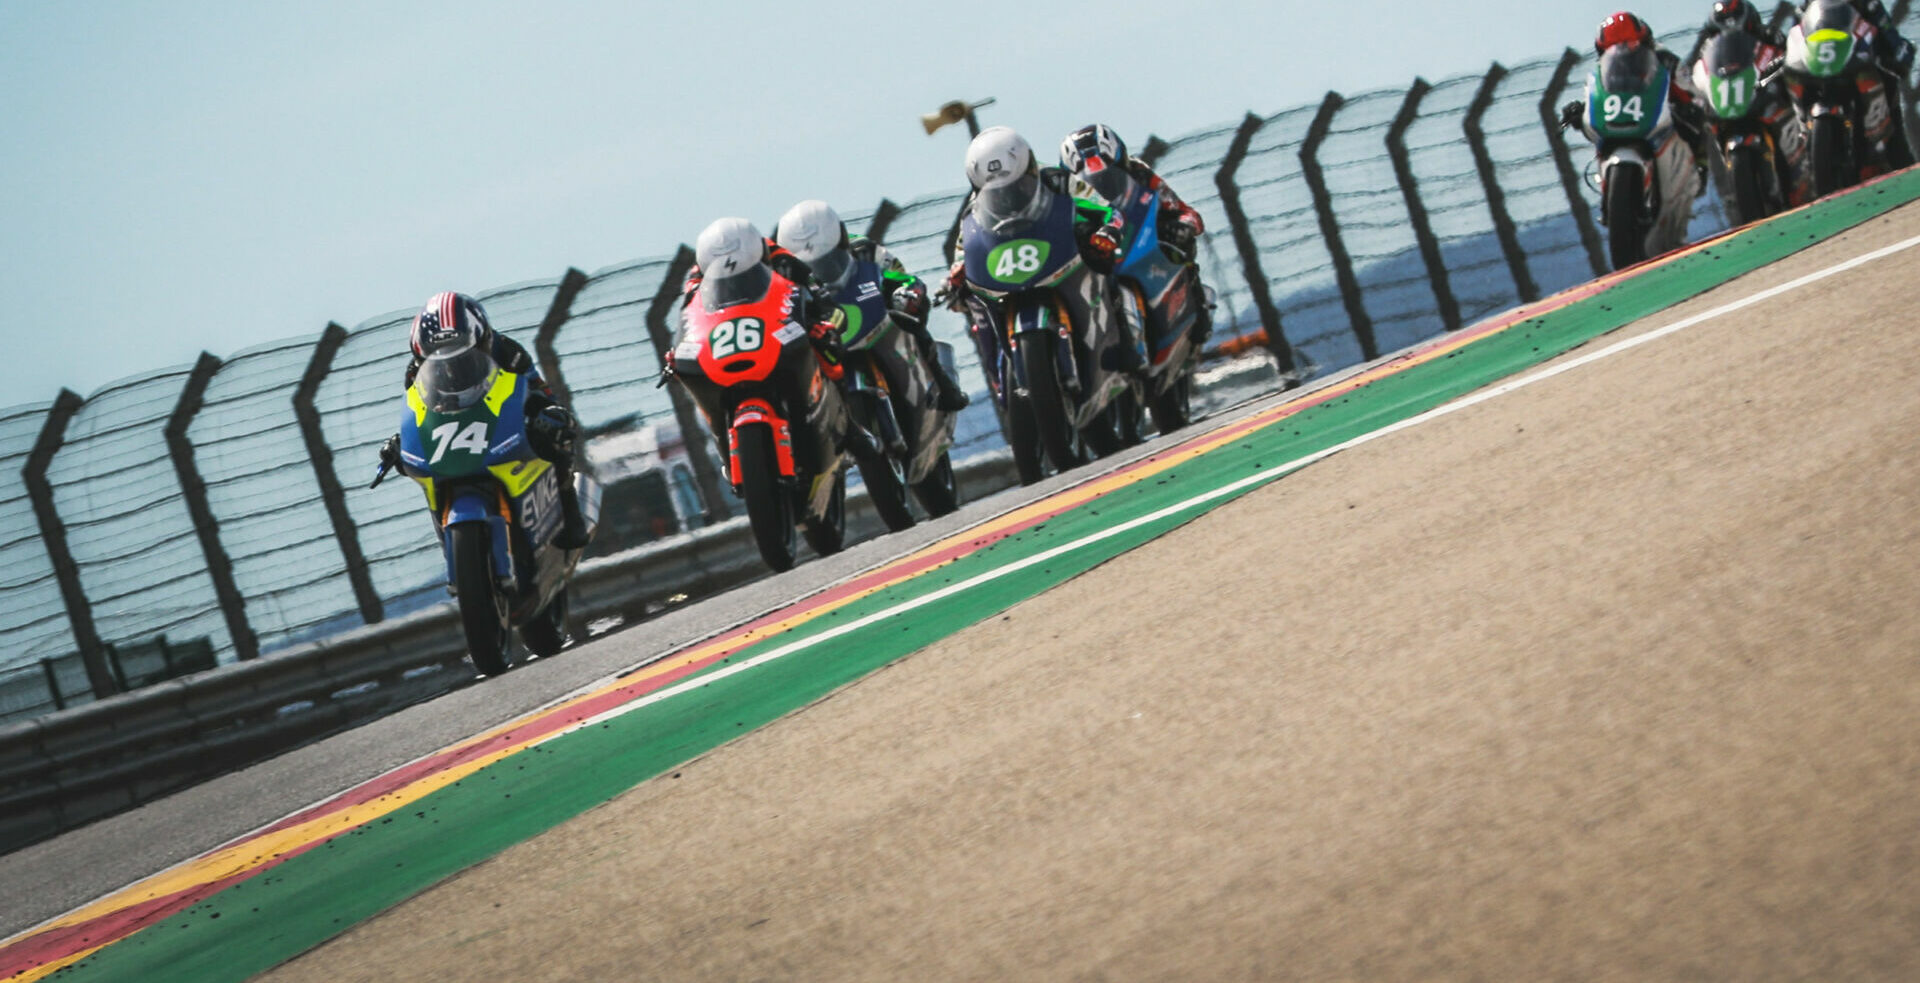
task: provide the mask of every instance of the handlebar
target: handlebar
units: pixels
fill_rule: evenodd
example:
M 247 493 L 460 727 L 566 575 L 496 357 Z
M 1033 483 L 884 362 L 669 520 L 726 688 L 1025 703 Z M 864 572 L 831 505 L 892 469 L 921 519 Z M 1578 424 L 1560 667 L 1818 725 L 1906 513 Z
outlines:
M 370 489 L 377 488 L 392 469 L 392 466 L 387 462 L 383 460 L 377 469 L 375 477 L 368 487 Z

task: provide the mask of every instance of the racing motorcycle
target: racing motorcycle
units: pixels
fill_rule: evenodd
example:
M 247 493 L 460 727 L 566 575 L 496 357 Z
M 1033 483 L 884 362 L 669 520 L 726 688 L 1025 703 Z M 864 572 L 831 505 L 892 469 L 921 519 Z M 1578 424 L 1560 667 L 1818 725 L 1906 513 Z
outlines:
M 1790 93 L 1807 124 L 1810 136 L 1813 194 L 1826 196 L 1889 169 L 1904 167 L 1913 162 L 1912 152 L 1899 138 L 1893 114 L 1898 111 L 1898 96 L 1873 61 L 1875 27 L 1845 0 L 1812 0 L 1788 33 L 1784 73 Z
M 500 369 L 488 353 L 475 347 L 455 357 L 426 359 L 408 390 L 400 431 L 399 470 L 420 484 L 445 556 L 447 584 L 456 598 L 468 649 L 477 671 L 494 676 L 509 668 L 510 631 L 517 628 L 527 650 L 538 656 L 554 655 L 565 645 L 569 580 L 584 550 L 555 546 L 563 521 L 559 497 L 561 472 L 536 450 L 536 439 L 524 424 L 528 377 Z M 589 534 L 597 527 L 602 489 L 591 476 L 579 472 L 572 478 Z M 383 461 L 371 485 L 376 487 L 391 470 Z
M 1045 461 L 1061 472 L 1080 463 L 1083 447 L 1097 455 L 1110 454 L 1138 435 L 1121 429 L 1138 421 L 1140 404 L 1135 379 L 1121 370 L 1120 333 L 1112 323 L 1114 280 L 1087 267 L 1073 229 L 1077 208 L 1094 209 L 1110 220 L 1111 210 L 1054 190 L 1041 183 L 1026 203 L 1010 214 L 996 214 L 987 191 L 968 210 L 960 229 L 971 330 L 1024 485 L 1042 479 Z
M 860 461 L 875 509 L 891 531 L 912 527 L 914 519 L 903 494 L 881 494 L 882 489 L 910 487 L 930 517 L 939 517 L 958 509 L 958 490 L 949 453 L 958 414 L 937 409 L 934 378 L 917 341 L 894 322 L 881 288 L 882 272 L 872 258 L 855 258 L 851 270 L 814 268 L 814 274 L 825 282 L 841 284 L 833 299 L 841 317 L 839 341 L 846 371 L 845 388 L 859 424 L 882 444 L 892 477 L 876 483 L 868 474 L 883 467 L 882 461 Z M 936 342 L 936 351 L 950 379 L 957 376 L 951 345 Z
M 1595 145 L 1602 200 L 1602 221 L 1609 229 L 1609 252 L 1616 270 L 1672 250 L 1682 245 L 1699 185 L 1692 150 L 1676 133 L 1669 98 L 1673 78 L 1651 45 L 1621 44 L 1608 49 L 1588 78 L 1583 129 Z
M 1806 134 L 1792 103 L 1781 94 L 1774 78 L 1780 55 L 1777 49 L 1742 31 L 1727 31 L 1710 38 L 1692 68 L 1693 87 L 1704 96 L 1710 112 L 1708 120 L 1724 159 L 1736 224 L 1751 222 L 1809 201 Z
M 797 558 L 797 530 L 818 555 L 837 553 L 844 546 L 846 473 L 850 455 L 857 458 L 874 500 L 904 500 L 905 490 L 891 465 L 854 422 L 847 402 L 798 320 L 804 310 L 802 288 L 761 265 L 752 274 L 705 282 L 683 310 L 683 332 L 669 367 L 671 377 L 687 390 L 725 446 L 729 481 L 743 499 L 762 560 L 777 572 L 793 568 Z M 837 331 L 841 315 L 836 310 L 829 321 Z
M 1123 191 L 1117 211 L 1131 234 L 1117 271 L 1119 312 L 1138 337 L 1145 339 L 1148 353 L 1147 404 L 1159 433 L 1170 434 L 1191 422 L 1192 381 L 1205 336 L 1210 329 L 1211 291 L 1200 283 L 1198 271 L 1188 254 L 1159 237 L 1159 221 L 1164 198 L 1162 191 L 1144 188 L 1127 177 L 1129 187 Z M 1122 173 L 1119 168 L 1107 168 L 1109 172 Z

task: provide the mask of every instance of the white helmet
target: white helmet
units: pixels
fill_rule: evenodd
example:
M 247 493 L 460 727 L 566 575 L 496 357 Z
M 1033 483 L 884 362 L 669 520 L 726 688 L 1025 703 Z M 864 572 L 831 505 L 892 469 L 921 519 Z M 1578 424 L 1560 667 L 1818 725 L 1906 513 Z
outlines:
M 776 241 L 808 266 L 820 282 L 836 290 L 844 286 L 853 266 L 845 225 L 835 211 L 823 201 L 810 200 L 797 203 L 781 217 L 776 228 Z
M 807 200 L 796 204 L 779 219 L 776 228 L 776 241 L 803 262 L 811 264 L 839 246 L 845 233 L 844 223 L 833 209 L 822 200 Z
M 710 224 L 695 241 L 695 258 L 702 276 L 700 295 L 708 310 L 717 311 L 728 306 L 755 301 L 763 297 L 771 282 L 771 271 L 766 262 L 765 240 L 757 228 L 745 218 L 722 218 Z
M 1010 127 L 996 126 L 986 129 L 973 139 L 969 146 L 966 157 L 966 169 L 969 180 L 976 190 L 1010 181 L 1029 172 L 1034 166 L 1033 154 L 1029 143 Z
M 715 220 L 696 238 L 695 249 L 696 262 L 705 278 L 725 277 L 743 272 L 763 262 L 766 254 L 764 237 L 752 223 L 744 218 L 731 217 Z

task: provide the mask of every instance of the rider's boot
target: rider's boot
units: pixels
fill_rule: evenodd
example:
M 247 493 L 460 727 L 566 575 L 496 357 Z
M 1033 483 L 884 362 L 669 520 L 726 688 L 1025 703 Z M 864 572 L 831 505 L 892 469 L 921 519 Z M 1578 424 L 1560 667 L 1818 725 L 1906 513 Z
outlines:
M 950 377 L 941 361 L 936 357 L 930 356 L 931 372 L 935 385 L 935 405 L 938 410 L 945 412 L 957 412 L 970 405 L 970 398 L 957 381 Z

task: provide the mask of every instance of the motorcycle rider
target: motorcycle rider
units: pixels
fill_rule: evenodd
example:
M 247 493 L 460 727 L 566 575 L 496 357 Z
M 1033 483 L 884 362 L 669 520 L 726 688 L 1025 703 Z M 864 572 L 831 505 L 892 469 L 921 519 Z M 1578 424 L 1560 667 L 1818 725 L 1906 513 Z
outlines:
M 1628 11 L 1618 11 L 1605 17 L 1597 32 L 1594 44 L 1596 55 L 1604 57 L 1609 50 L 1621 45 L 1642 45 L 1652 49 L 1669 73 L 1668 99 L 1675 133 L 1683 139 L 1693 151 L 1697 179 L 1696 194 L 1704 194 L 1707 186 L 1707 161 L 1711 159 L 1704 112 L 1692 94 L 1679 84 L 1680 68 L 1679 57 L 1659 44 L 1646 21 Z M 1585 128 L 1586 104 L 1577 100 L 1566 103 L 1562 108 L 1560 122 L 1563 129 L 1579 129 L 1591 139 L 1595 136 Z
M 1117 209 L 1132 185 L 1160 193 L 1162 204 L 1156 232 L 1161 240 L 1179 250 L 1190 266 L 1196 262 L 1196 240 L 1205 230 L 1203 219 L 1195 209 L 1185 203 L 1146 162 L 1128 155 L 1124 143 L 1114 130 L 1103 124 L 1089 124 L 1070 133 L 1063 139 L 1060 149 L 1061 166 L 1109 206 Z M 1202 344 L 1211 330 L 1210 317 L 1205 305 L 1201 305 L 1200 314 L 1193 331 L 1195 344 Z
M 843 295 L 861 264 L 870 262 L 880 271 L 877 283 L 893 321 L 914 339 L 935 380 L 937 410 L 954 413 L 968 406 L 969 398 L 956 381 L 949 376 L 940 358 L 926 323 L 929 306 L 927 288 L 920 279 L 907 272 L 899 259 L 882 245 L 864 236 L 850 236 L 844 222 L 824 201 L 810 200 L 797 203 L 780 218 L 775 229 L 775 248 L 782 249 L 806 265 L 825 290 L 830 304 Z
M 1848 5 L 1874 28 L 1873 54 L 1876 68 L 1884 75 L 1887 86 L 1892 132 L 1889 138 L 1891 163 L 1896 168 L 1907 166 L 1914 161 L 1907 135 L 1904 108 L 1907 84 L 1915 61 L 1916 45 L 1899 33 L 1890 12 L 1879 0 L 1848 0 Z M 1804 16 L 1811 0 L 1803 0 L 1797 12 Z
M 982 131 L 970 144 L 966 156 L 966 172 L 973 189 L 962 212 L 984 226 L 1043 214 L 1051 194 L 1070 195 L 1070 174 L 1062 167 L 1039 167 L 1028 142 L 1010 127 L 996 126 Z M 1126 236 L 1114 222 L 1112 209 L 1100 204 L 1073 198 L 1075 209 L 1073 233 L 1082 259 L 1095 272 L 1107 276 L 1117 268 Z M 1135 374 L 1143 373 L 1148 365 L 1143 339 L 1136 338 L 1123 317 L 1108 317 L 1120 337 L 1120 370 Z M 950 267 L 946 286 L 951 303 L 959 301 L 967 291 L 964 255 Z M 1100 316 L 1091 311 L 1079 311 L 1081 317 Z
M 695 261 L 683 282 L 682 309 L 700 297 L 713 308 L 753 300 L 763 296 L 772 273 L 800 287 L 794 321 L 807 326 L 808 335 L 829 377 L 837 381 L 842 377 L 837 339 L 827 321 L 815 317 L 813 312 L 831 312 L 830 295 L 805 262 L 761 232 L 746 218 L 731 217 L 714 220 L 695 240 Z M 667 367 L 671 371 L 674 356 L 668 352 Z M 706 276 L 704 270 L 718 270 L 713 277 Z
M 1706 42 L 1724 33 L 1741 32 L 1752 36 L 1771 49 L 1776 56 L 1784 53 L 1786 43 L 1784 33 L 1769 26 L 1751 0 L 1715 0 L 1708 20 L 1699 33 L 1695 47 L 1698 51 Z M 1759 66 L 1764 73 L 1771 59 L 1763 58 L 1759 60 Z
M 409 341 L 411 356 L 405 375 L 405 386 L 411 387 L 419 371 L 429 360 L 449 361 L 476 349 L 488 356 L 498 369 L 527 377 L 528 390 L 523 409 L 529 447 L 555 467 L 559 478 L 559 499 L 564 523 L 553 544 L 563 549 L 582 549 L 590 542 L 573 479 L 576 448 L 579 442 L 579 425 L 572 412 L 558 402 L 538 372 L 537 364 L 522 345 L 492 330 L 483 307 L 470 296 L 453 292 L 441 292 L 430 299 L 412 321 Z M 390 435 L 378 454 L 387 469 L 400 465 L 400 434 Z

